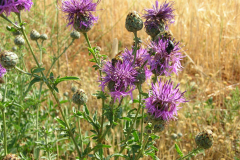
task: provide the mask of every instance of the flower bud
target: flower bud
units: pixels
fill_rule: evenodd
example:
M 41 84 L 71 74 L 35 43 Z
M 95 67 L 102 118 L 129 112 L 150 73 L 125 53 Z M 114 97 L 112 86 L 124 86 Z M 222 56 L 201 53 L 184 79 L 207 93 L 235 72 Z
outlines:
M 77 87 L 76 86 L 72 86 L 71 90 L 74 94 L 77 90 Z
M 9 69 L 14 68 L 18 62 L 19 61 L 18 57 L 15 53 L 7 51 L 5 51 L 1 53 L 1 64 L 4 68 Z
M 44 41 L 45 40 L 49 39 L 48 38 L 47 34 L 41 34 L 39 38 Z
M 13 48 L 12 46 L 12 51 L 16 51 L 17 49 L 17 47 L 15 45 Z
M 130 12 L 127 16 L 125 24 L 125 28 L 130 32 L 136 32 L 142 29 L 143 27 L 143 22 L 141 18 L 136 11 L 131 11 L 133 12 Z
M 16 36 L 16 38 L 14 40 L 15 45 L 16 45 L 20 46 L 25 44 L 25 41 L 23 37 L 19 35 L 20 36 Z
M 17 30 L 11 33 L 15 36 L 22 35 L 21 31 Z
M 174 140 L 176 140 L 178 138 L 177 134 L 173 133 L 171 135 L 171 139 Z
M 213 137 L 212 133 L 213 134 L 211 130 L 204 130 L 204 131 L 199 133 L 195 138 L 195 141 L 198 146 L 204 149 L 208 149 L 212 146 L 213 142 Z
M 15 154 L 11 154 L 11 153 L 7 155 L 2 159 L 5 160 L 20 160 L 20 158 L 17 158 L 19 157 Z
M 32 40 L 38 40 L 40 37 L 39 31 L 38 33 L 37 31 L 33 29 L 30 34 L 31 41 Z
M 182 133 L 179 133 L 177 134 L 179 139 L 180 138 L 183 136 Z
M 164 31 L 165 30 L 165 26 L 164 23 L 159 23 L 159 25 L 157 25 L 154 23 L 149 23 L 145 25 L 146 33 L 152 37 L 152 38 L 156 37 L 159 33 Z
M 76 16 L 74 20 L 74 24 L 73 26 L 75 30 L 81 32 L 81 33 L 85 33 L 89 31 L 93 26 L 93 22 L 89 16 L 87 15 L 79 15 L 81 16 Z
M 145 70 L 140 68 L 138 68 L 136 69 L 138 73 L 135 79 L 136 79 L 134 83 L 136 85 L 140 85 L 144 83 L 146 81 Z
M 74 94 L 72 98 L 73 102 L 74 103 L 78 105 L 82 105 L 86 103 L 88 99 L 87 95 L 85 94 L 84 90 L 80 89 L 78 89 Z
M 80 33 L 78 31 L 74 31 L 70 33 L 70 37 L 73 39 L 79 39 L 80 37 Z
M 69 93 L 68 95 L 68 92 L 64 92 L 63 96 L 64 95 L 66 97 L 68 97 Z

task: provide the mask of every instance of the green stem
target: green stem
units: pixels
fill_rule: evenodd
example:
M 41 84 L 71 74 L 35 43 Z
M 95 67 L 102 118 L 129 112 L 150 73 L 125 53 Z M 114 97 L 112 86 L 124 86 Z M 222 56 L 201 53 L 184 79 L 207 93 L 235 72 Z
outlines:
M 143 119 L 144 112 L 144 108 L 142 107 L 142 114 L 141 127 L 141 135 L 140 140 L 142 145 L 143 141 L 143 131 L 144 125 L 143 127 L 144 121 L 144 117 Z M 141 97 L 142 99 L 141 91 L 142 93 L 142 88 L 140 84 L 139 86 L 139 90 L 138 88 L 139 92 L 139 106 L 143 106 L 141 104 L 141 99 L 142 101 Z
M 42 76 L 44 81 L 50 90 L 54 97 L 57 102 L 58 106 L 58 107 L 63 118 L 65 123 L 66 123 L 69 134 L 73 141 L 79 156 L 80 159 L 81 157 L 81 153 L 78 146 L 73 134 L 69 125 L 67 122 L 66 117 L 65 117 L 62 109 L 61 106 L 60 102 L 56 94 L 47 80 L 46 77 L 42 71 L 41 70 L 41 74 Z M 21 30 L 24 36 L 25 40 L 26 40 L 31 52 L 32 56 L 33 56 L 36 63 L 39 69 L 40 67 L 39 63 L 35 55 L 28 39 L 26 35 L 25 31 L 21 26 Z M 20 13 L 17 13 L 17 14 L 19 18 L 20 23 L 22 22 L 21 20 Z
M 22 73 L 26 74 L 30 76 L 34 76 L 33 77 L 42 79 L 40 76 L 33 74 L 27 72 L 21 69 L 16 66 L 15 65 L 15 69 L 16 69 Z
M 2 14 L 0 14 L 0 18 L 1 17 L 10 23 L 15 27 L 18 29 L 22 28 L 20 27 L 14 23 L 5 16 Z
M 56 101 L 57 101 L 58 107 L 65 123 L 67 127 L 69 134 L 73 141 L 75 146 L 80 159 L 81 159 L 81 153 L 78 146 L 73 134 L 69 125 L 67 122 L 66 117 L 64 115 L 63 111 L 61 107 L 61 104 L 56 94 L 52 88 L 51 85 L 50 87 L 48 83 L 47 86 L 48 86 Z
M 40 51 L 40 65 L 44 64 L 42 62 L 42 45 L 41 47 L 36 39 L 36 41 L 37 45 Z
M 72 40 L 68 47 L 65 47 L 64 51 L 57 57 L 55 58 L 54 59 L 52 63 L 50 68 L 47 73 L 46 76 L 48 76 L 52 68 L 56 62 L 67 50 L 72 44 L 73 44 L 74 40 L 73 38 Z
M 142 148 L 138 153 L 138 154 L 134 160 L 138 160 L 139 159 L 142 154 L 143 156 L 144 150 L 146 146 L 149 142 L 148 140 L 149 138 L 148 136 L 145 142 L 142 147 Z
M 178 159 L 179 160 L 183 160 L 189 157 L 189 156 L 193 156 L 191 155 L 198 152 L 198 150 L 202 149 L 201 148 L 197 148 L 195 149 L 194 149 L 186 155 L 185 156 Z
M 6 108 L 2 106 L 3 108 L 2 107 L 3 121 L 4 135 L 4 153 L 6 157 L 7 154 L 7 137 L 6 124 L 5 109 Z M 5 102 L 6 101 L 7 89 L 7 75 L 5 75 L 5 85 L 4 92 L 4 96 L 2 101 Z
M 51 160 L 50 149 L 49 151 L 48 144 L 48 137 L 46 131 L 44 131 L 45 133 L 44 132 L 45 136 L 45 142 L 47 146 L 47 149 L 48 159 Z
M 135 64 L 136 59 L 136 55 L 138 44 L 138 43 L 137 39 L 138 41 L 137 32 L 134 32 L 135 42 L 135 47 L 132 54 L 134 55 L 134 59 L 133 64 Z
M 141 105 L 140 104 L 137 110 L 137 112 L 131 125 L 127 132 L 127 135 L 125 139 L 124 144 L 128 141 L 129 137 L 130 136 L 134 125 L 137 119 L 137 117 L 141 109 Z M 121 149 L 119 153 L 122 153 L 126 146 L 125 144 Z M 118 157 L 117 158 L 118 160 Z
M 81 131 L 80 118 L 78 118 L 78 122 L 79 132 L 80 141 L 81 151 L 83 154 L 83 143 Z M 78 105 L 78 111 L 80 111 L 80 105 Z
M 36 137 L 36 141 L 38 141 L 38 123 L 39 115 L 39 111 L 40 101 L 39 104 L 37 106 L 37 110 L 36 123 L 36 131 L 37 129 Z M 41 82 L 40 85 L 38 98 L 39 102 L 41 98 L 41 94 L 42 90 L 43 82 Z

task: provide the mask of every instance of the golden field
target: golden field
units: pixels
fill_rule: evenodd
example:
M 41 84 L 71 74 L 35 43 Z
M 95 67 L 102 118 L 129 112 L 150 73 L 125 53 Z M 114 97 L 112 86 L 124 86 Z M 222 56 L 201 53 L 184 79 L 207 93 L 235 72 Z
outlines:
M 170 28 L 176 40 L 181 41 L 183 48 L 183 54 L 187 57 L 182 61 L 183 71 L 177 76 L 171 78 L 177 83 L 181 83 L 182 90 L 188 90 L 188 103 L 184 104 L 179 112 L 178 121 L 170 122 L 155 145 L 159 150 L 156 154 L 160 159 L 164 160 L 177 159 L 178 155 L 174 148 L 175 141 L 170 138 L 172 133 L 182 133 L 183 137 L 177 142 L 185 154 L 195 147 L 194 137 L 199 132 L 206 128 L 211 129 L 214 133 L 214 144 L 212 148 L 205 151 L 205 157 L 201 154 L 192 159 L 207 160 L 231 160 L 235 157 L 240 157 L 240 151 L 238 142 L 240 139 L 240 110 L 234 111 L 238 114 L 230 120 L 226 118 L 226 114 L 231 114 L 231 103 L 225 103 L 226 99 L 230 101 L 232 99 L 231 92 L 240 85 L 240 60 L 239 56 L 240 38 L 240 0 L 176 0 L 174 6 L 175 7 L 176 21 Z M 89 33 L 89 37 L 92 45 L 101 47 L 101 53 L 112 57 L 116 52 L 116 44 L 113 39 L 118 38 L 118 50 L 124 50 L 125 47 L 130 48 L 133 42 L 133 34 L 128 32 L 125 28 L 125 18 L 129 11 L 135 10 L 144 14 L 144 8 L 151 8 L 154 0 L 103 0 L 99 3 L 98 10 L 95 14 L 99 16 L 99 21 Z M 92 58 L 88 55 L 87 46 L 83 36 L 80 37 L 61 58 L 58 65 L 54 69 L 54 73 L 63 76 L 79 76 L 82 80 L 78 83 L 65 83 L 61 84 L 59 97 L 66 91 L 70 93 L 72 84 L 82 89 L 89 95 L 88 107 L 94 110 L 99 110 L 99 116 L 101 112 L 101 102 L 91 95 L 98 89 L 98 74 L 91 67 L 93 64 L 87 60 Z M 62 12 L 57 10 L 56 1 L 51 0 L 47 1 L 39 0 L 35 4 L 31 13 L 24 14 L 23 19 L 30 24 L 28 26 L 29 31 L 34 28 L 41 33 L 47 33 L 50 38 L 46 43 L 47 54 L 44 54 L 43 64 L 49 68 L 51 64 L 48 57 L 59 54 L 70 41 L 69 35 L 71 31 L 71 27 L 66 27 L 66 21 Z M 105 143 L 109 144 L 120 143 L 121 136 L 118 131 L 112 130 L 112 137 L 108 137 Z M 146 47 L 150 39 L 143 29 L 138 34 L 143 41 L 143 45 Z M 92 128 L 82 122 L 82 130 L 86 131 Z M 212 97 L 213 102 L 210 108 L 206 101 Z M 109 150 L 106 154 L 115 152 L 113 150 Z M 29 67 L 34 65 L 29 61 Z M 148 84 L 144 87 L 148 88 Z

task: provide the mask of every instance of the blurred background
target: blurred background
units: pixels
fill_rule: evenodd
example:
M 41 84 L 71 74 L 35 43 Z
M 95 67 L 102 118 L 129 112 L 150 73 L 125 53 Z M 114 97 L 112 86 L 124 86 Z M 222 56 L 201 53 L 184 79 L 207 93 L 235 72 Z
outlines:
M 182 53 L 186 56 L 182 62 L 183 71 L 172 77 L 176 84 L 181 83 L 182 91 L 187 90 L 186 94 L 187 98 L 190 102 L 184 104 L 179 112 L 178 121 L 170 122 L 160 136 L 160 140 L 156 142 L 156 146 L 160 151 L 155 154 L 161 159 L 167 160 L 172 159 L 176 159 L 177 154 L 174 148 L 174 143 L 178 143 L 185 154 L 195 147 L 194 137 L 200 131 L 207 128 L 213 131 L 215 141 L 213 147 L 205 152 L 205 156 L 199 155 L 194 159 L 213 160 L 230 160 L 240 158 L 240 128 L 239 124 L 240 104 L 239 82 L 240 70 L 239 52 L 240 42 L 240 0 L 176 0 L 174 4 L 176 18 L 175 23 L 169 27 L 176 40 L 181 42 L 183 48 Z M 98 6 L 95 15 L 99 16 L 99 20 L 92 30 L 88 32 L 92 45 L 101 47 L 101 54 L 105 54 L 113 57 L 117 52 L 131 47 L 133 40 L 133 34 L 128 32 L 125 28 L 125 19 L 129 11 L 135 10 L 142 14 L 144 13 L 144 8 L 151 8 L 155 1 L 153 0 L 101 0 Z M 63 13 L 57 9 L 62 2 L 54 0 L 35 0 L 34 5 L 30 12 L 25 12 L 22 19 L 28 23 L 26 27 L 29 36 L 31 29 L 35 29 L 41 33 L 45 33 L 49 36 L 49 40 L 45 44 L 45 52 L 43 60 L 44 65 L 48 68 L 51 66 L 50 58 L 61 53 L 64 48 L 70 43 L 71 39 L 69 35 L 73 28 L 66 26 L 67 22 Z M 77 76 L 81 78 L 81 81 L 77 82 L 61 84 L 59 96 L 66 92 L 71 93 L 71 87 L 74 86 L 84 89 L 89 96 L 88 106 L 93 110 L 97 110 L 101 111 L 101 102 L 91 95 L 101 88 L 98 87 L 98 74 L 92 67 L 91 58 L 88 54 L 86 42 L 82 34 L 81 38 L 75 41 L 72 47 L 63 55 L 53 71 L 55 75 L 67 76 Z M 0 27 L 1 39 L 3 43 L 1 47 L 8 48 L 12 48 L 14 37 L 6 33 L 5 27 Z M 120 144 L 121 137 L 120 133 L 112 129 L 112 134 L 105 143 L 116 143 Z M 143 29 L 138 34 L 146 48 L 150 39 Z M 182 133 L 182 137 L 176 140 L 170 139 L 173 133 Z M 91 128 L 82 122 L 83 131 L 89 131 Z M 137 107 L 127 101 L 125 102 L 130 108 Z M 27 64 L 29 68 L 35 66 L 30 60 Z M 32 57 L 28 51 L 26 55 L 26 60 Z M 145 92 L 149 88 L 148 83 L 145 83 Z M 110 152 L 112 154 L 114 150 L 108 150 L 106 154 Z M 165 1 L 159 0 L 160 3 Z

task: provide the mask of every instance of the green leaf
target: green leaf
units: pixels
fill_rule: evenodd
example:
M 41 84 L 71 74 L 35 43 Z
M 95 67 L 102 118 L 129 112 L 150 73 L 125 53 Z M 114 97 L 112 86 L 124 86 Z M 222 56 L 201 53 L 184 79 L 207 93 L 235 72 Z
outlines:
M 56 118 L 56 120 L 64 129 L 66 126 L 66 125 L 64 121 L 58 118 Z
M 89 111 L 86 105 L 84 103 L 84 111 L 89 117 Z
M 140 141 L 139 140 L 138 132 L 136 131 L 134 131 L 133 134 L 135 141 L 136 142 Z
M 101 148 L 111 148 L 111 146 L 110 145 L 98 144 L 93 148 L 93 150 L 97 150 Z
M 91 59 L 88 61 L 92 62 L 96 62 L 95 59 Z
M 7 26 L 6 29 L 11 32 L 16 32 L 18 30 L 13 27 Z
M 34 84 L 41 81 L 41 79 L 39 78 L 34 78 L 29 84 L 27 89 L 24 94 L 27 94 L 31 88 L 33 84 Z
M 183 157 L 184 155 L 178 145 L 175 143 L 175 148 L 180 157 Z
M 141 92 L 141 93 L 143 96 L 148 97 L 149 96 L 148 93 Z
M 132 119 L 128 117 L 122 117 L 121 119 L 129 121 L 132 121 Z
M 45 68 L 38 68 L 36 69 L 35 69 L 31 72 L 34 73 L 39 73 L 45 70 Z
M 93 54 L 94 54 L 94 50 L 92 48 L 88 48 L 89 52 Z
M 65 81 L 76 80 L 81 80 L 77 77 L 69 76 L 65 76 L 67 77 L 57 78 L 54 83 L 55 86 L 61 82 Z
M 91 95 L 98 97 L 96 98 L 98 99 L 103 99 L 103 100 L 107 99 L 107 97 L 106 93 L 105 93 L 102 91 L 97 91 L 97 93 Z
M 133 103 L 139 103 L 139 100 L 135 99 L 134 98 Z

